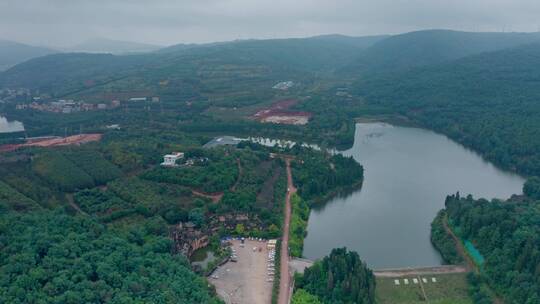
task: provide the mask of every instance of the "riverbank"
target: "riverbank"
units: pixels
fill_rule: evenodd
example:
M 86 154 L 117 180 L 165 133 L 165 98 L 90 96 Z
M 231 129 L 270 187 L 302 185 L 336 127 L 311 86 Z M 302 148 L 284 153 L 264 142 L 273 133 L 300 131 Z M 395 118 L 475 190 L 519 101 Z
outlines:
M 402 115 L 374 115 L 372 116 L 363 116 L 355 118 L 354 121 L 357 123 L 385 123 L 396 126 L 405 127 L 412 127 L 419 128 L 420 126 L 419 124 L 413 121 L 407 117 Z
M 329 192 L 325 195 L 314 198 L 308 201 L 310 208 L 314 208 L 321 207 L 328 202 L 333 199 L 339 197 L 347 197 L 356 191 L 361 190 L 364 181 L 362 177 L 362 180 L 348 186 L 339 187 Z
M 291 200 L 292 213 L 291 217 L 290 230 L 290 240 L 289 244 L 290 250 L 290 255 L 293 257 L 302 257 L 303 244 L 306 234 L 306 230 L 309 217 L 310 209 L 308 204 L 299 196 L 296 193 Z

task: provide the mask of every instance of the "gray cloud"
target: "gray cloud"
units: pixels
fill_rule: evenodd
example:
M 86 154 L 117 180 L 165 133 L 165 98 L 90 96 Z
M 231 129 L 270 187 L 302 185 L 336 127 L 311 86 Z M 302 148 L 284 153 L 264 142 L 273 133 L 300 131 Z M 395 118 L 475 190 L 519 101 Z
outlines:
M 474 31 L 538 31 L 540 24 L 540 1 L 536 0 L 244 0 L 26 0 L 1 0 L 0 5 L 0 38 L 50 46 L 75 44 L 90 38 L 101 37 L 167 45 L 184 42 L 202 42 L 252 38 L 294 37 L 333 33 L 353 35 L 367 35 L 385 33 L 396 33 L 429 28 L 447 28 Z

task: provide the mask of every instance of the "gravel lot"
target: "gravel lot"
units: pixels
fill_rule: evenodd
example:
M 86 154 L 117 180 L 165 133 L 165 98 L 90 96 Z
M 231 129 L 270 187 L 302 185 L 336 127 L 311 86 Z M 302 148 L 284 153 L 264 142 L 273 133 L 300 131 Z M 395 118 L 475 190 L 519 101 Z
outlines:
M 237 262 L 228 262 L 216 270 L 208 280 L 215 286 L 218 294 L 226 303 L 235 304 L 266 304 L 271 303 L 271 297 L 273 282 L 268 282 L 268 256 L 267 243 L 246 239 L 244 248 L 240 246 L 241 242 L 237 240 L 232 241 L 237 257 Z M 256 251 L 252 251 L 254 247 L 258 247 Z M 258 248 L 263 248 L 260 253 Z

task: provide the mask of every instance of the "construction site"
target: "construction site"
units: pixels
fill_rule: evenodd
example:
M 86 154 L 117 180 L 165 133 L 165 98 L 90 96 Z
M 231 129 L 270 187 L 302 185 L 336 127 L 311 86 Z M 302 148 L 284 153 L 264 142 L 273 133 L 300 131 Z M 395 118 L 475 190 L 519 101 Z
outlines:
M 91 142 L 100 141 L 102 137 L 102 134 L 81 134 L 72 136 L 62 137 L 51 136 L 45 137 L 41 137 L 27 138 L 24 143 L 18 144 L 8 144 L 0 146 L 0 152 L 7 152 L 14 151 L 21 148 L 28 147 L 53 147 L 58 146 L 79 145 Z

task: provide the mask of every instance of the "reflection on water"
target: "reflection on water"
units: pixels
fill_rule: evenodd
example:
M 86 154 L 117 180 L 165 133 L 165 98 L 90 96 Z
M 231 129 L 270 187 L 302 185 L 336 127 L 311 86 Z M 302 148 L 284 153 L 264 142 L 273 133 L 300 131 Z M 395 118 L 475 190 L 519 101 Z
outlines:
M 524 180 L 519 176 L 498 169 L 475 153 L 452 141 L 446 137 L 426 130 L 394 126 L 380 123 L 357 123 L 354 146 L 342 154 L 352 156 L 364 166 L 365 178 L 362 188 L 347 196 L 334 198 L 324 206 L 312 210 L 308 226 L 308 233 L 305 243 L 304 254 L 307 258 L 314 259 L 327 255 L 332 248 L 345 246 L 358 252 L 363 259 L 373 268 L 432 266 L 441 264 L 440 257 L 430 243 L 430 224 L 437 212 L 443 208 L 446 195 L 459 191 L 465 195 L 470 193 L 476 197 L 495 198 L 506 198 L 515 193 L 521 193 Z

